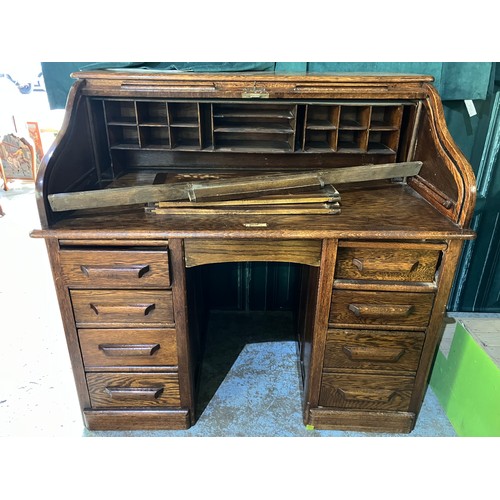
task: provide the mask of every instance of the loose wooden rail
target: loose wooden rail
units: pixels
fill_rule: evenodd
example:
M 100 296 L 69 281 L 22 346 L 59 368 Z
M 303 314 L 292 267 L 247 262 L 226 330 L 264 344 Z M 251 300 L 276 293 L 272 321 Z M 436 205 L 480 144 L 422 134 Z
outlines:
M 234 179 L 214 180 L 161 185 L 139 186 L 88 191 L 49 194 L 48 199 L 53 211 L 57 212 L 62 211 L 128 205 L 163 201 L 186 200 L 194 201 L 232 197 L 236 198 L 251 194 L 270 194 L 286 189 L 305 188 L 317 186 L 322 187 L 328 184 L 340 184 L 354 182 L 359 182 L 418 175 L 423 162 L 416 161 L 375 165 L 365 165 L 296 173 L 261 175 L 256 175 Z

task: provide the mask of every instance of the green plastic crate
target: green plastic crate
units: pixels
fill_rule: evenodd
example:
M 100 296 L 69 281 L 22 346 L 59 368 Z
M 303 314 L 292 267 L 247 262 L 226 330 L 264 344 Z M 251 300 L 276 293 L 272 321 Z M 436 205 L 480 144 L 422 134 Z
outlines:
M 500 436 L 500 369 L 470 334 L 462 324 L 458 323 L 447 359 L 439 350 L 431 375 L 430 384 L 438 399 L 445 411 L 458 436 L 468 436 L 485 437 Z

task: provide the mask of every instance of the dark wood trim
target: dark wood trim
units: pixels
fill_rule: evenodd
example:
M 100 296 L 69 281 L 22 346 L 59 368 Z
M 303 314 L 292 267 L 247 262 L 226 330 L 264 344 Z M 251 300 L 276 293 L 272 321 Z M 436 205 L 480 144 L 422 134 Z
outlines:
M 428 239 L 437 240 L 446 239 L 471 240 L 475 238 L 475 232 L 471 230 L 464 230 L 458 229 L 447 231 L 435 231 L 413 230 L 409 231 L 395 230 L 391 232 L 375 230 L 351 230 L 319 229 L 314 227 L 315 219 L 309 219 L 310 229 L 296 228 L 283 229 L 279 228 L 273 229 L 274 222 L 282 223 L 283 219 L 290 219 L 285 215 L 281 221 L 275 216 L 265 216 L 269 229 L 265 232 L 243 226 L 244 218 L 239 227 L 229 231 L 223 228 L 203 229 L 201 223 L 198 232 L 191 228 L 179 229 L 167 228 L 147 231 L 139 229 L 133 231 L 116 229 L 109 229 L 99 232 L 100 236 L 109 240 L 119 239 L 124 240 L 130 237 L 136 240 L 143 239 L 147 241 L 151 239 L 186 238 L 198 237 L 203 238 L 246 238 L 250 239 L 266 237 L 272 238 L 303 239 L 344 239 L 397 240 L 409 240 Z M 47 238 L 70 239 L 74 234 L 74 230 L 70 229 L 34 230 L 30 235 L 35 238 Z M 82 240 L 96 240 L 96 229 L 91 230 L 78 230 L 78 238 Z M 175 225 L 175 219 L 171 219 Z
M 378 83 L 382 82 L 393 83 L 405 82 L 412 83 L 431 82 L 435 80 L 431 75 L 403 74 L 383 75 L 372 73 L 354 74 L 344 73 L 320 72 L 302 73 L 292 73 L 258 72 L 259 71 L 249 72 L 206 73 L 183 72 L 147 71 L 147 80 L 160 81 L 172 81 L 177 82 L 186 81 L 189 86 L 191 82 L 218 81 L 267 81 L 274 82 L 278 81 L 305 82 L 315 81 L 324 82 L 334 82 L 340 84 L 351 82 L 357 83 L 361 80 L 367 83 Z M 114 80 L 137 80 L 139 72 L 99 70 L 93 71 L 79 71 L 71 74 L 72 78 L 91 80 L 95 79 Z
M 96 410 L 85 408 L 83 414 L 86 427 L 90 430 L 100 431 L 119 430 L 182 430 L 190 427 L 190 412 L 187 410 L 179 410 L 169 409 L 161 410 L 157 409 L 151 410 L 124 410 L 116 409 Z
M 313 266 L 320 266 L 321 240 L 285 240 L 265 239 L 249 241 L 245 239 L 223 239 L 219 240 L 209 239 L 185 239 L 186 267 L 192 267 L 205 264 L 227 262 L 262 261 L 285 262 L 291 262 Z
M 61 316 L 74 376 L 76 387 L 81 408 L 90 406 L 90 398 L 85 378 L 85 370 L 81 354 L 77 330 L 74 317 L 73 310 L 68 288 L 59 277 L 61 274 L 61 268 L 59 258 L 59 245 L 57 240 L 53 238 L 47 238 L 46 243 L 48 253 L 54 279 L 55 288 L 59 303 Z
M 35 193 L 40 220 L 42 228 L 48 228 L 53 221 L 50 206 L 48 202 L 48 185 L 50 181 L 51 169 L 48 167 L 49 163 L 53 163 L 56 157 L 58 152 L 68 140 L 72 117 L 71 110 L 76 107 L 78 102 L 81 97 L 81 90 L 85 85 L 85 81 L 78 81 L 72 86 L 68 95 L 65 115 L 59 131 L 55 139 L 47 152 L 42 159 L 37 175 L 35 186 Z
M 326 341 L 328 326 L 328 316 L 331 300 L 338 242 L 335 240 L 323 240 L 317 287 L 314 300 L 314 315 L 312 319 L 312 340 L 311 363 L 310 376 L 306 377 L 304 390 L 305 396 L 304 416 L 306 425 L 308 423 L 309 409 L 318 405 L 321 381 L 322 368 L 323 364 L 323 357 Z
M 173 297 L 177 337 L 178 364 L 179 370 L 179 382 L 181 398 L 181 406 L 190 409 L 190 418 L 194 418 L 195 414 L 194 407 L 194 368 L 191 355 L 191 346 L 188 316 L 187 286 L 186 282 L 184 252 L 184 242 L 180 239 L 171 239 L 169 242 Z
M 447 250 L 444 255 L 439 276 L 439 287 L 435 298 L 432 312 L 427 330 L 419 367 L 417 371 L 415 382 L 415 386 L 410 403 L 410 411 L 415 411 L 418 415 L 427 387 L 427 382 L 432 366 L 432 362 L 442 336 L 443 330 L 443 322 L 446 311 L 446 306 L 452 285 L 457 263 L 460 257 L 463 241 L 449 241 Z
M 335 429 L 348 431 L 369 432 L 398 433 L 408 433 L 412 431 L 414 427 L 416 419 L 416 414 L 409 412 L 384 412 L 343 410 L 336 410 L 321 408 L 310 409 L 310 414 L 307 423 L 317 429 Z
M 429 98 L 423 102 L 429 124 L 428 135 L 436 151 L 434 155 L 439 155 L 442 164 L 453 178 L 458 195 L 457 200 L 451 199 L 439 189 L 434 187 L 435 179 L 426 176 L 425 172 L 409 180 L 409 184 L 435 207 L 439 211 L 462 227 L 467 227 L 470 223 L 472 217 L 476 199 L 476 186 L 475 177 L 471 166 L 452 138 L 447 128 L 441 100 L 435 88 L 425 83 Z M 438 175 L 437 171 L 432 175 Z

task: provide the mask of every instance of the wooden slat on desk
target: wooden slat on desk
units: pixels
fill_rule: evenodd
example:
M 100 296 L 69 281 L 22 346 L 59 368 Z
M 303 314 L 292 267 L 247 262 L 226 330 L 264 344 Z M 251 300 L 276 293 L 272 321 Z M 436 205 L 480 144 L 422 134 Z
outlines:
M 337 215 L 303 215 L 229 216 L 222 218 L 218 216 L 175 216 L 148 214 L 144 213 L 144 204 L 116 209 L 94 209 L 72 214 L 71 218 L 61 220 L 54 224 L 50 230 L 39 230 L 32 233 L 34 237 L 55 236 L 59 238 L 74 238 L 77 229 L 79 239 L 111 238 L 154 239 L 167 237 L 248 238 L 319 238 L 410 239 L 433 239 L 473 238 L 474 233 L 459 227 L 448 220 L 409 187 L 388 184 L 372 188 L 341 191 L 342 203 L 342 212 Z M 249 228 L 245 224 L 258 222 L 266 225 Z

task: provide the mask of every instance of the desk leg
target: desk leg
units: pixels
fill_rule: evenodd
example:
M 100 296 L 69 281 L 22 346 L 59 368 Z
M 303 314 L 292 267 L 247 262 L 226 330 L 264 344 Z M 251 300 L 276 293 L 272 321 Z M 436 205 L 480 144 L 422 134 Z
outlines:
M 172 278 L 172 287 L 177 337 L 178 363 L 179 384 L 180 388 L 181 406 L 189 410 L 189 416 L 192 426 L 195 422 L 194 378 L 194 363 L 192 358 L 188 317 L 186 273 L 184 258 L 184 241 L 181 239 L 169 239 L 169 247 Z
M 304 346 L 304 406 L 304 423 L 309 425 L 310 409 L 318 406 L 323 360 L 328 326 L 328 322 L 333 286 L 334 273 L 336 260 L 338 241 L 327 239 L 322 241 L 321 259 L 319 268 L 313 268 L 309 270 L 309 278 L 307 288 L 307 309 L 305 313 L 305 328 L 304 337 L 306 346 Z M 306 347 L 310 341 L 310 350 Z

